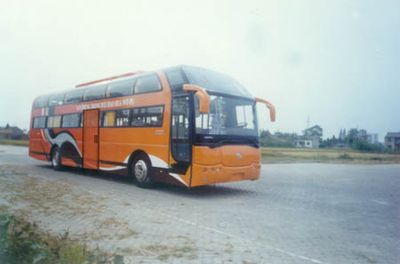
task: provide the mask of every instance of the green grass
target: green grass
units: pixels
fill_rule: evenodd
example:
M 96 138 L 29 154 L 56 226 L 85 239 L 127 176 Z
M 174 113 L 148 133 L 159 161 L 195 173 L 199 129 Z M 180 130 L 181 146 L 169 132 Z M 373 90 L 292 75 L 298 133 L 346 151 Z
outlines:
M 353 150 L 331 149 L 311 149 L 289 148 L 262 148 L 262 157 L 264 163 L 277 163 L 300 162 L 314 162 L 337 163 L 356 163 L 375 164 L 386 163 L 384 164 L 393 163 L 400 163 L 400 154 L 376 153 L 370 153 L 358 152 Z
M 51 264 L 55 263 L 66 264 L 72 264 L 111 263 L 123 263 L 122 257 L 113 255 L 106 254 L 97 250 L 91 250 L 84 244 L 70 238 L 68 232 L 61 236 L 55 236 L 43 231 L 39 229 L 37 225 L 26 220 L 20 216 L 10 215 L 4 208 L 0 208 L 0 260 L 7 260 L 8 263 L 32 263 Z
M 19 146 L 23 146 L 25 147 L 29 145 L 29 141 L 27 140 L 12 140 L 0 139 L 0 145 L 8 145 Z

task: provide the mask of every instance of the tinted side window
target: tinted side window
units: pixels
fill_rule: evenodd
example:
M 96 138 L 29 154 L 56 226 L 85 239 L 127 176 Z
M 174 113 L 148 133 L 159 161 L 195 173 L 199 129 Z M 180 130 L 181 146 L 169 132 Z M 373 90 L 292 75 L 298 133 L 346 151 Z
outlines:
M 147 109 L 147 113 L 146 124 L 149 126 L 162 126 L 163 114 L 163 107 L 161 106 L 158 106 L 154 107 L 148 107 Z
M 64 100 L 65 94 L 66 93 L 62 93 L 60 94 L 51 95 L 49 98 L 48 103 L 49 106 L 59 105 L 62 105 Z
M 102 122 L 102 127 L 113 127 L 115 123 L 116 113 L 115 111 L 106 111 L 108 112 L 104 112 Z
M 48 116 L 47 123 L 47 127 L 50 128 L 59 128 L 61 125 L 61 116 L 50 116 L 49 118 Z
M 145 126 L 146 110 L 145 108 L 134 108 L 136 109 L 132 109 L 132 115 L 131 126 L 136 127 L 141 127 Z
M 147 75 L 149 76 L 144 76 L 137 79 L 135 87 L 135 93 L 143 93 L 157 91 L 161 90 L 161 84 L 159 80 L 157 75 Z
M 62 119 L 62 126 L 63 128 L 67 127 L 71 128 L 76 127 L 80 127 L 80 119 L 81 115 L 79 114 L 66 114 L 68 115 L 64 115 Z
M 125 109 L 123 110 L 117 110 L 116 113 L 116 126 L 118 127 L 129 126 L 130 112 L 130 110 L 129 109 Z
M 136 127 L 145 127 L 143 126 L 155 127 L 162 126 L 163 116 L 163 107 L 161 106 L 156 106 L 154 107 L 138 108 L 132 109 L 132 113 L 131 126 Z
M 46 126 L 46 117 L 35 117 L 33 121 L 33 128 L 45 128 Z
M 166 71 L 166 75 L 170 86 L 171 90 L 179 90 L 183 89 L 183 86 L 186 82 L 182 70 L 178 69 L 172 69 L 174 70 L 170 70 Z
M 47 107 L 48 99 L 50 97 L 46 96 L 41 96 L 37 98 L 34 103 L 34 108 L 40 108 Z
M 98 85 L 91 87 L 87 88 L 85 93 L 84 96 L 84 101 L 97 100 L 105 98 L 105 94 L 107 86 L 108 85 Z
M 84 91 L 86 91 L 83 89 L 75 89 L 77 90 L 73 90 L 66 93 L 64 100 L 65 103 L 77 103 L 82 101 Z
M 128 79 L 130 80 L 126 80 L 114 82 L 109 84 L 107 92 L 107 97 L 115 97 L 128 96 L 133 94 L 133 90 L 135 81 L 134 79 Z

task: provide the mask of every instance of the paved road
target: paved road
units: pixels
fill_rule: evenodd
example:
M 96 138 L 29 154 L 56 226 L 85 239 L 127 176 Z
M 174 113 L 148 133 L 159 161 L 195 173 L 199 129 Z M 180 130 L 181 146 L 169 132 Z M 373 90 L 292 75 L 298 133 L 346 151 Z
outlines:
M 240 182 L 199 188 L 188 191 L 177 187 L 161 186 L 153 190 L 144 190 L 133 186 L 128 178 L 95 173 L 85 173 L 75 170 L 55 173 L 48 166 L 27 157 L 25 148 L 0 146 L 0 166 L 16 166 L 25 168 L 32 175 L 39 175 L 43 178 L 69 183 L 96 196 L 107 195 L 106 213 L 112 211 L 119 218 L 129 219 L 127 223 L 141 234 L 134 242 L 127 240 L 120 247 L 132 247 L 144 241 L 156 240 L 165 243 L 173 243 L 183 237 L 183 242 L 194 248 L 193 256 L 188 259 L 182 259 L 177 255 L 165 259 L 157 257 L 161 262 L 192 263 L 400 263 L 400 165 L 346 165 L 324 164 L 280 164 L 263 166 L 261 180 L 254 182 Z M 154 259 L 148 256 L 139 260 L 151 263 Z M 64 217 L 62 221 L 66 228 L 72 228 Z M 122 203 L 131 203 L 128 208 L 120 209 Z

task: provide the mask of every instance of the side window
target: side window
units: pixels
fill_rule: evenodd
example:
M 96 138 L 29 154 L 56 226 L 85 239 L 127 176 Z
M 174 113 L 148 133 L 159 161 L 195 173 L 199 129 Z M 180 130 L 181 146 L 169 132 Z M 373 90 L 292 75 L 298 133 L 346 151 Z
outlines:
M 161 90 L 161 84 L 157 75 L 153 74 L 153 75 L 144 76 L 137 79 L 135 86 L 135 93 L 141 93 L 152 92 Z
M 62 127 L 65 128 L 71 128 L 80 127 L 81 125 L 81 121 L 80 123 L 81 117 L 81 115 L 79 114 L 66 114 L 68 115 L 64 115 L 62 119 Z
M 62 105 L 64 101 L 65 93 L 60 93 L 62 94 L 58 94 L 52 95 L 49 97 L 48 104 L 49 106 Z
M 87 88 L 85 93 L 84 96 L 84 101 L 99 100 L 105 98 L 105 94 L 107 86 L 108 85 L 97 85 L 95 86 L 94 86 Z
M 111 98 L 114 97 L 128 96 L 133 94 L 133 90 L 135 81 L 134 79 L 128 79 L 130 80 L 125 80 L 121 81 L 113 82 L 108 85 L 107 93 L 107 97 Z
M 61 127 L 61 116 L 50 116 L 49 118 L 48 116 L 47 123 L 47 127 L 50 128 L 57 128 Z
M 45 128 L 46 126 L 46 117 L 35 117 L 33 121 L 33 128 L 39 129 L 40 128 Z
M 155 107 L 148 107 L 147 110 L 146 125 L 151 126 L 162 126 L 163 116 L 163 107 L 161 106 L 157 106 Z
M 153 107 L 144 107 L 131 109 L 127 109 L 111 111 L 107 111 L 103 113 L 102 122 L 102 127 L 158 127 L 162 126 L 163 118 L 163 106 L 155 106 Z
M 103 117 L 102 123 L 102 127 L 113 127 L 115 124 L 116 115 L 116 111 L 106 111 L 108 112 L 104 112 Z
M 171 90 L 182 90 L 183 88 L 183 86 L 186 82 L 181 69 L 172 69 L 174 70 L 170 70 L 166 71 L 166 75 L 170 86 Z
M 85 90 L 83 89 L 77 89 L 75 90 L 74 90 L 67 92 L 64 99 L 64 103 L 76 103 L 81 102 L 83 98 L 83 94 Z
M 48 99 L 50 97 L 46 96 L 41 96 L 39 97 L 35 100 L 33 105 L 35 109 L 36 108 L 40 108 L 47 107 Z
M 146 109 L 144 108 L 134 108 L 136 109 L 132 109 L 132 113 L 131 126 L 134 127 L 141 127 L 145 126 L 146 113 Z
M 116 113 L 116 126 L 118 127 L 122 127 L 129 126 L 130 109 L 125 109 L 123 110 L 117 110 Z

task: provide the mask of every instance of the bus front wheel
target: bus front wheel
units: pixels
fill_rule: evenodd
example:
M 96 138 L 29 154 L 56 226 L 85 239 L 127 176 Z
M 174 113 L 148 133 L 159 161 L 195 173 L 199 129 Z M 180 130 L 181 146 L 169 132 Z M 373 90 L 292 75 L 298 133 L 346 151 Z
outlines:
M 132 172 L 134 178 L 137 185 L 138 186 L 142 188 L 147 188 L 152 187 L 153 181 L 152 183 L 151 174 L 152 168 L 150 162 L 148 158 L 145 154 L 139 154 L 133 161 L 131 167 L 131 174 Z
M 54 170 L 59 171 L 61 170 L 63 166 L 62 167 L 61 158 L 61 152 L 59 147 L 54 147 L 53 151 L 51 153 L 51 163 Z

